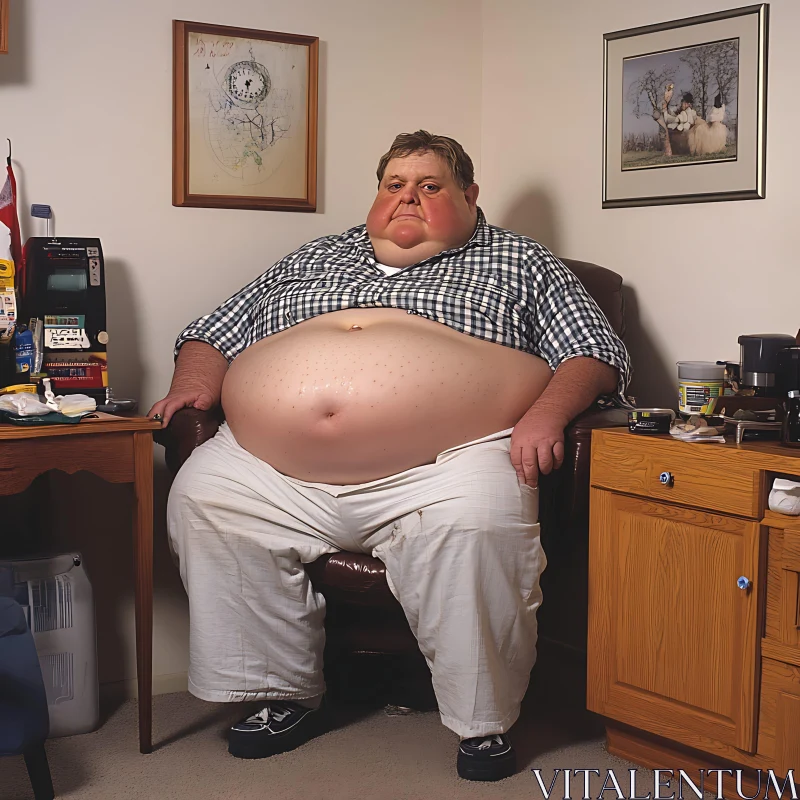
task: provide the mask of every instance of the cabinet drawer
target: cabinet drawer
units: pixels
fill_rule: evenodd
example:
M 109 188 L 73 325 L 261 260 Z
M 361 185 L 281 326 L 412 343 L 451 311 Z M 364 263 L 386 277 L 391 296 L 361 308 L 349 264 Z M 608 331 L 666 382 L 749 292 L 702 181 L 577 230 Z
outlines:
M 793 648 L 800 660 L 800 528 L 782 530 L 770 527 L 769 540 L 765 638 Z
M 617 491 L 755 519 L 759 514 L 759 472 L 744 465 L 731 464 L 731 458 L 722 458 L 715 444 L 690 444 L 671 440 L 653 439 L 632 435 L 604 438 L 602 447 L 593 450 L 591 477 L 592 485 Z M 666 473 L 666 483 L 662 483 L 661 475 Z

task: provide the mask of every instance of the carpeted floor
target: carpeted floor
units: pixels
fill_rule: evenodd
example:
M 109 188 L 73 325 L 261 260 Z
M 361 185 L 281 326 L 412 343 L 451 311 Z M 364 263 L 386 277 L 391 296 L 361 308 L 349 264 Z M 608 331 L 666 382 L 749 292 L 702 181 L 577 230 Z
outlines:
M 514 777 L 494 784 L 460 781 L 455 772 L 457 737 L 441 725 L 436 711 L 389 717 L 375 699 L 338 700 L 331 709 L 337 728 L 290 753 L 259 761 L 241 761 L 227 755 L 224 728 L 242 715 L 242 706 L 207 704 L 183 692 L 154 698 L 154 752 L 146 756 L 138 754 L 136 701 L 129 701 L 109 712 L 101 728 L 93 733 L 48 741 L 47 748 L 57 797 L 86 800 L 250 800 L 261 798 L 317 800 L 413 800 L 475 798 L 523 800 L 543 797 L 531 768 L 540 768 L 548 785 L 555 769 L 598 769 L 603 777 L 610 768 L 621 779 L 632 765 L 606 753 L 598 719 L 584 711 L 580 690 L 559 671 L 549 675 L 537 665 L 520 720 L 511 730 L 521 768 Z M 0 800 L 26 800 L 32 796 L 21 757 L 0 759 Z M 640 769 L 637 779 L 645 794 L 653 788 L 652 773 Z M 572 798 L 583 797 L 583 776 L 572 777 Z M 597 798 L 603 782 L 593 775 L 591 794 Z M 563 798 L 563 784 L 559 778 L 552 798 Z

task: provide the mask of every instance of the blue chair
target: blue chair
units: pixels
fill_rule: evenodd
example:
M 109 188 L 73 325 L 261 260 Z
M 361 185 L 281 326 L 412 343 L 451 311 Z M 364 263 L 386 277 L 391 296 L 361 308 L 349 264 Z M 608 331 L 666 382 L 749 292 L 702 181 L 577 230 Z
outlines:
M 49 715 L 45 690 L 34 641 L 21 606 L 10 595 L 13 589 L 11 571 L 0 568 L 0 756 L 23 754 L 36 800 L 53 800 L 54 792 L 44 744 L 49 732 Z

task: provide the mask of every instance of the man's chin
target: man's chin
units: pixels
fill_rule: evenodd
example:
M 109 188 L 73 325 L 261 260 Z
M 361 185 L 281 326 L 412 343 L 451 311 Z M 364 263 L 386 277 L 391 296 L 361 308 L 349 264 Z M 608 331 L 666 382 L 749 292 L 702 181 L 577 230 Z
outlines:
M 426 232 L 419 223 L 409 220 L 408 222 L 402 221 L 391 226 L 386 232 L 386 239 L 396 246 L 403 249 L 410 249 L 425 244 L 428 240 Z
M 405 250 L 409 250 L 426 244 L 428 241 L 423 232 L 418 229 L 416 230 L 403 230 L 387 231 L 384 236 L 380 238 L 398 248 Z
M 395 239 L 393 238 L 388 240 L 391 244 L 403 250 L 412 250 L 428 243 L 423 239 Z

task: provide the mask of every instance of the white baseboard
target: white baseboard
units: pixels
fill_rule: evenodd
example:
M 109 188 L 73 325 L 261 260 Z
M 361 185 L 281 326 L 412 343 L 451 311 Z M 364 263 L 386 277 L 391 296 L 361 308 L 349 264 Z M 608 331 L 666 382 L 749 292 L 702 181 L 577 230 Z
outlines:
M 138 697 L 138 685 L 135 679 L 121 681 L 101 683 L 99 688 L 102 700 L 122 701 Z M 167 694 L 187 691 L 188 677 L 186 672 L 153 675 L 153 695 Z

